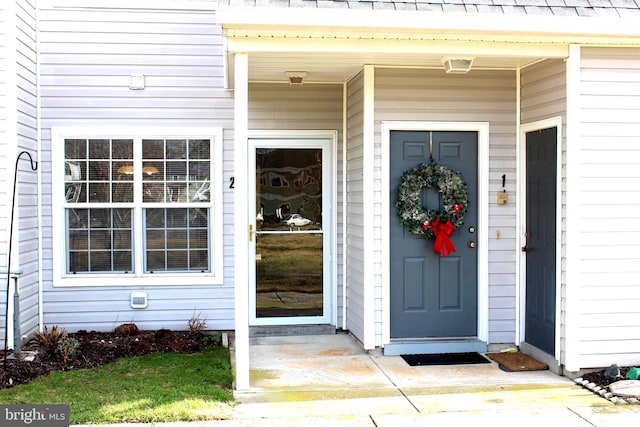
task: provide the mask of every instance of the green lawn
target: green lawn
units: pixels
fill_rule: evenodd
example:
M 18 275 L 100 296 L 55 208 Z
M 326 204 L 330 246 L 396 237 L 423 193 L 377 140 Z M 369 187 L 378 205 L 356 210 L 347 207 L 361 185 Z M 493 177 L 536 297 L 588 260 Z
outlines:
M 48 376 L 39 378 L 29 383 L 0 391 L 0 403 L 7 404 L 19 403 L 40 404 L 70 404 L 70 424 L 188 421 L 230 418 L 233 410 L 232 377 L 228 348 L 214 347 L 197 354 L 157 353 L 145 356 L 120 359 L 113 363 L 92 369 L 62 372 L 55 372 Z

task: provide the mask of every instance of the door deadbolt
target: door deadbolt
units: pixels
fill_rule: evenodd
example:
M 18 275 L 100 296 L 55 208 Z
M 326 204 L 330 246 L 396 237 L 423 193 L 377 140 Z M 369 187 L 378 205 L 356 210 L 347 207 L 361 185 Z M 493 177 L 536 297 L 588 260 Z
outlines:
M 468 229 L 469 233 L 475 233 L 476 230 L 475 227 L 471 226 Z

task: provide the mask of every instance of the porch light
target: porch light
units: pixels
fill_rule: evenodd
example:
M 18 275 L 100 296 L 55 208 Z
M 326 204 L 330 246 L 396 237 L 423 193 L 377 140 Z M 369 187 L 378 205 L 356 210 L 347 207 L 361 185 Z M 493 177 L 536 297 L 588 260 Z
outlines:
M 451 74 L 465 74 L 469 72 L 471 68 L 473 62 L 473 58 L 448 58 L 444 57 L 446 58 L 442 58 L 442 62 L 445 68 L 446 73 Z
M 307 76 L 307 72 L 303 71 L 289 71 L 287 72 L 286 73 L 288 80 L 289 78 L 290 85 L 302 85 L 303 81 L 306 77 Z

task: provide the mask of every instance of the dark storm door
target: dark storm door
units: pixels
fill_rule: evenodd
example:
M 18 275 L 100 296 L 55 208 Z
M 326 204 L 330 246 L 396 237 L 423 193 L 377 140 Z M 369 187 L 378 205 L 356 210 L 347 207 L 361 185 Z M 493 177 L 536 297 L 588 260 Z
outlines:
M 555 350 L 556 306 L 556 240 L 557 154 L 557 127 L 526 133 L 526 246 L 522 248 L 526 256 L 525 342 L 553 355 Z
M 477 202 L 477 148 L 478 132 L 392 131 L 390 141 L 390 268 L 391 338 L 436 338 L 477 336 Z M 455 253 L 442 257 L 433 251 L 433 241 L 409 234 L 399 221 L 396 212 L 397 189 L 404 171 L 430 161 L 430 152 L 434 161 L 460 173 L 468 187 L 469 195 L 469 204 L 463 227 L 456 230 L 451 237 L 456 249 Z M 442 202 L 436 190 L 428 189 L 422 193 L 422 205 L 429 208 L 440 208 Z

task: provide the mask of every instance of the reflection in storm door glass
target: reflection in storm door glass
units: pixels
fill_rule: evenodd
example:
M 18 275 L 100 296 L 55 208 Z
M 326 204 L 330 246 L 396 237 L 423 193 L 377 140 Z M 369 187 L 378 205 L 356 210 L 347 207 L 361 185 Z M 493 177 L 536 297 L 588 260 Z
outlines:
M 274 317 L 323 316 L 323 254 L 322 205 L 322 149 L 292 149 L 258 148 L 256 152 L 256 215 L 257 220 L 256 253 L 256 318 Z

